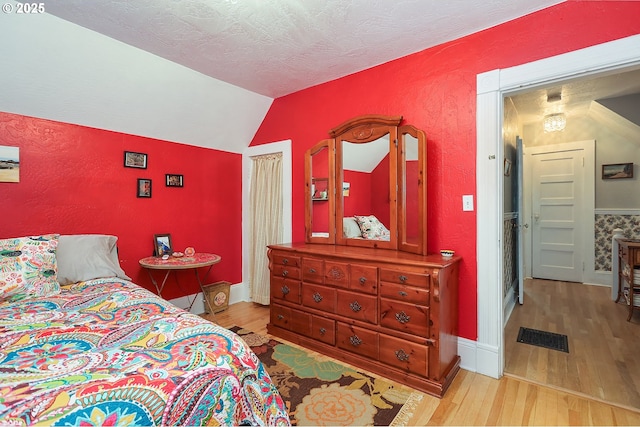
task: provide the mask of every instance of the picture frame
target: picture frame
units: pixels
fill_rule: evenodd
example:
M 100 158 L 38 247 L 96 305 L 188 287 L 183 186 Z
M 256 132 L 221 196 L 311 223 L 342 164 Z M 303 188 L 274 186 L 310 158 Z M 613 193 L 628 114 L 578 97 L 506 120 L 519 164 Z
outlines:
M 152 179 L 138 178 L 137 181 L 137 197 L 140 198 L 151 198 L 152 194 Z
M 171 255 L 173 252 L 173 248 L 170 234 L 154 234 L 154 256 L 161 257 L 164 255 Z
M 126 151 L 124 153 L 124 167 L 132 168 L 147 169 L 147 154 L 143 153 Z
M 165 177 L 165 183 L 167 187 L 183 187 L 183 175 L 175 174 L 166 174 Z
M 633 163 L 620 163 L 616 164 L 602 164 L 602 179 L 616 179 L 633 178 Z
M 20 182 L 20 162 L 19 147 L 9 146 L 0 146 L 0 182 L 5 182 L 16 183 Z

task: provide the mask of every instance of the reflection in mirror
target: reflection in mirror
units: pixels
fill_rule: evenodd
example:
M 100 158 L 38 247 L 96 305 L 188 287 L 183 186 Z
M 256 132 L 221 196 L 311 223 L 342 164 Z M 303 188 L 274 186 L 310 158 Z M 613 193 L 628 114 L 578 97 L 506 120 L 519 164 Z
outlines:
M 307 152 L 305 162 L 305 181 L 306 185 L 305 202 L 307 206 L 305 217 L 306 233 L 307 241 L 322 243 L 334 243 L 335 222 L 334 218 L 335 202 L 331 195 L 334 187 L 334 158 L 332 154 L 334 144 L 329 140 L 323 140 Z
M 426 139 L 424 132 L 409 125 L 400 128 L 399 137 L 400 146 L 398 191 L 399 195 L 399 248 L 405 251 L 417 253 L 424 253 L 426 242 L 426 226 L 425 222 L 426 188 L 424 181 L 425 147 Z
M 391 210 L 389 193 L 390 157 L 389 133 L 377 139 L 364 143 L 353 143 L 342 140 L 342 187 L 340 193 L 343 209 L 343 237 L 349 239 L 361 239 L 366 238 L 370 240 L 389 241 L 390 237 L 391 220 L 390 215 Z M 354 224 L 354 216 L 372 216 L 370 220 L 374 228 L 368 233 L 362 233 L 356 220 Z M 376 227 L 376 218 L 383 227 Z

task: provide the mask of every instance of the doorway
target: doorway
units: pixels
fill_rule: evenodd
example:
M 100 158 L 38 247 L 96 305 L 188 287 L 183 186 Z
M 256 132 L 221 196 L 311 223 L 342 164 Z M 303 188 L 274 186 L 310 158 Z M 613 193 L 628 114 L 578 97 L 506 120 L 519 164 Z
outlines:
M 503 299 L 503 281 L 501 275 L 503 261 L 502 246 L 503 236 L 502 217 L 503 173 L 502 162 L 503 156 L 502 135 L 503 97 L 512 94 L 521 93 L 531 89 L 573 79 L 586 78 L 601 74 L 611 74 L 640 67 L 640 35 L 637 35 L 503 70 L 496 70 L 478 75 L 476 168 L 477 172 L 477 287 L 478 323 L 473 362 L 477 372 L 498 378 L 504 373 L 504 323 L 502 307 Z M 463 342 L 462 346 L 470 346 Z

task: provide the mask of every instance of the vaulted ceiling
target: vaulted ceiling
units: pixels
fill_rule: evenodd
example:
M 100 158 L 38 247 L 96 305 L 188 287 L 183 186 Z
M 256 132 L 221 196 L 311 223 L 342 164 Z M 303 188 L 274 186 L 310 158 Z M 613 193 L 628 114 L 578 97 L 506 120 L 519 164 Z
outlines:
M 66 0 L 46 3 L 48 13 L 200 72 L 219 80 L 274 98 L 347 75 L 505 22 L 561 2 L 557 0 L 287 0 L 116 0 L 103 1 Z

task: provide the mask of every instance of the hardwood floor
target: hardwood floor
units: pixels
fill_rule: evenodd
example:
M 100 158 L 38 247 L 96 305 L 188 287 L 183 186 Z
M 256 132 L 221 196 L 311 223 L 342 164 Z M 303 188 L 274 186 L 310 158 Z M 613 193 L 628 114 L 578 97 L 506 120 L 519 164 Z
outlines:
M 610 289 L 606 287 L 537 279 L 525 281 L 525 303 L 521 306 L 517 304 L 505 328 L 505 373 L 550 386 L 569 390 L 626 407 L 640 409 L 640 313 L 636 313 L 630 322 L 626 322 L 628 309 L 624 304 L 615 304 L 610 298 Z M 569 353 L 552 350 L 516 342 L 520 326 L 568 335 Z
M 421 398 L 413 410 L 413 415 L 404 425 L 422 426 L 427 425 L 640 425 L 640 412 L 625 409 L 583 396 L 540 385 L 532 382 L 511 377 L 504 377 L 499 380 L 467 371 L 461 370 L 442 400 L 419 392 Z M 266 335 L 266 327 L 269 317 L 269 308 L 252 303 L 243 302 L 232 305 L 226 311 L 216 314 L 215 318 L 205 315 L 203 316 L 225 327 L 238 326 Z

